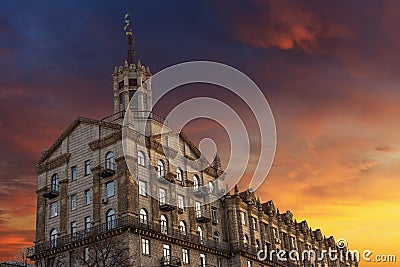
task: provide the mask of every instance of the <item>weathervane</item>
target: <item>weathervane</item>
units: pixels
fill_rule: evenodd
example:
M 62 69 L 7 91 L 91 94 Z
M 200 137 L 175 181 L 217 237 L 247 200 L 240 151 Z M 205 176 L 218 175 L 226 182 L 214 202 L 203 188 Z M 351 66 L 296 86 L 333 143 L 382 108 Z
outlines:
M 132 29 L 131 24 L 131 12 L 127 12 L 125 15 L 124 20 L 124 30 L 128 41 L 127 60 L 129 64 L 131 64 L 135 63 L 136 59 L 135 58 L 134 41 Z

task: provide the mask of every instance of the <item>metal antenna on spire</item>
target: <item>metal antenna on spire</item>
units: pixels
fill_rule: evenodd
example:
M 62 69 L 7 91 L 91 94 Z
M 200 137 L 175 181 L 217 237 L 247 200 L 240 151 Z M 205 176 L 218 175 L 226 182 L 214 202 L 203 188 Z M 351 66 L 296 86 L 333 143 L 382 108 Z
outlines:
M 128 42 L 127 58 L 127 62 L 130 64 L 136 63 L 135 53 L 134 46 L 134 39 L 131 24 L 131 12 L 127 12 L 125 15 L 124 20 L 124 29 Z

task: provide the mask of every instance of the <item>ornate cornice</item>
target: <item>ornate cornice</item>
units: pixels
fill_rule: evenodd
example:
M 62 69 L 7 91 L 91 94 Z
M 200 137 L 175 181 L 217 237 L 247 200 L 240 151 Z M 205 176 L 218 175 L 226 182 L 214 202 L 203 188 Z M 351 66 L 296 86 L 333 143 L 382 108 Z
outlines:
M 45 162 L 38 164 L 35 167 L 35 169 L 38 175 L 39 175 L 45 172 L 45 171 L 49 171 L 61 166 L 66 163 L 67 163 L 70 157 L 70 153 L 65 153 L 61 155 L 56 157 L 55 158 L 50 160 L 46 160 Z
M 97 140 L 93 141 L 89 143 L 89 146 L 92 151 L 95 150 L 109 146 L 118 142 L 122 140 L 122 132 L 120 129 L 119 131 L 112 133 L 108 135 Z

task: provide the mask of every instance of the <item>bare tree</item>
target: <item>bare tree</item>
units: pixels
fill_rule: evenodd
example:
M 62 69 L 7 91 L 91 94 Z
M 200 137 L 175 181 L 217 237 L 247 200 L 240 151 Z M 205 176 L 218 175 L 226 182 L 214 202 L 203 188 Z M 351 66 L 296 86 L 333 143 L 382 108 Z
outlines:
M 130 267 L 132 259 L 129 253 L 128 247 L 123 244 L 123 241 L 121 241 L 116 237 L 112 237 L 97 241 L 84 249 L 84 251 L 77 253 L 77 260 L 81 266 L 92 267 Z
M 14 258 L 15 262 L 22 266 L 28 266 L 29 260 L 27 257 L 27 249 L 25 248 L 19 248 L 17 254 L 14 255 Z

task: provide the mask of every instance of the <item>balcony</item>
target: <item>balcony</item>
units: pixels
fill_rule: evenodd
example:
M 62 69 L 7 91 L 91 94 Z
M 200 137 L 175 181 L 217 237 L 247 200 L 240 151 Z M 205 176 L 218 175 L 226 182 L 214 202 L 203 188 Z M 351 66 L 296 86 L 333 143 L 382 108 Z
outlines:
M 163 256 L 161 260 L 161 266 L 173 267 L 177 267 L 182 265 L 181 261 L 182 260 L 176 257 L 168 256 Z
M 200 223 L 206 223 L 210 221 L 211 219 L 210 212 L 207 210 L 196 210 L 196 221 Z
M 46 188 L 45 193 L 44 192 L 43 197 L 50 199 L 54 198 L 58 196 L 59 196 L 59 194 L 58 187 L 54 188 Z
M 116 168 L 115 163 L 107 161 L 107 162 L 103 163 L 105 164 L 100 165 L 100 169 L 98 175 L 103 178 L 106 178 L 115 175 L 116 171 L 115 170 Z
M 162 183 L 166 184 L 170 183 L 174 183 L 175 179 L 175 177 L 173 173 L 167 173 L 167 175 L 163 176 L 159 176 L 158 179 L 159 182 Z
M 203 197 L 207 195 L 209 191 L 207 190 L 209 189 L 200 186 L 196 188 L 194 188 L 193 192 L 196 197 Z
M 160 210 L 169 211 L 175 210 L 176 208 L 176 204 L 175 200 L 170 198 L 164 197 L 160 197 L 159 200 L 159 204 Z
M 150 232 L 153 234 L 165 234 L 171 238 L 182 241 L 192 243 L 192 244 L 204 246 L 210 249 L 214 249 L 225 252 L 229 252 L 229 247 L 227 243 L 222 241 L 217 241 L 205 238 L 201 241 L 198 235 L 190 233 L 183 233 L 178 228 L 168 227 L 167 233 L 163 232 L 162 233 L 163 227 L 160 223 L 149 221 L 145 224 L 141 223 L 138 217 L 134 216 L 128 216 L 119 218 L 112 222 L 112 228 L 109 224 L 105 223 L 92 226 L 89 230 L 84 230 L 78 231 L 74 234 L 63 235 L 58 237 L 56 242 L 45 241 L 36 243 L 35 246 L 28 249 L 28 257 L 32 259 L 36 256 L 58 249 L 67 249 L 71 244 L 90 239 L 95 241 L 97 236 L 108 232 L 117 231 L 122 231 L 132 229 L 139 229 Z

